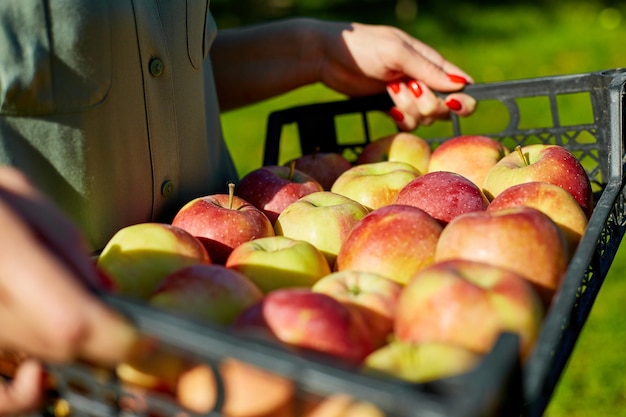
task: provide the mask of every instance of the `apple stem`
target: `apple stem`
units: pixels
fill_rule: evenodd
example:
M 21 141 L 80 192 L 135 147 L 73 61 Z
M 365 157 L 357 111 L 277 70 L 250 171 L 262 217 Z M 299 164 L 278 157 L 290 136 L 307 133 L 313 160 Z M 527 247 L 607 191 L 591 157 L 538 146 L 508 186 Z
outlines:
M 530 165 L 529 162 L 525 156 L 522 151 L 522 147 L 521 145 L 517 145 L 515 148 L 516 151 L 524 163 L 525 166 L 529 166 Z
M 235 185 L 233 182 L 229 182 L 228 185 L 229 192 L 228 207 L 230 209 L 232 209 L 234 197 L 234 193 Z
M 288 180 L 292 181 L 295 173 L 295 169 L 296 161 L 294 160 L 293 159 L 289 165 L 290 170 L 289 173 Z

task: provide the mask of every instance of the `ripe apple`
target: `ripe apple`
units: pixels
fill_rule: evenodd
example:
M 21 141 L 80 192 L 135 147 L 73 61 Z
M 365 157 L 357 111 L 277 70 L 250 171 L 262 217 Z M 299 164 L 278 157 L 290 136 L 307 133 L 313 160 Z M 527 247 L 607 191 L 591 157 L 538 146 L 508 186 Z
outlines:
M 504 157 L 489 171 L 483 184 L 483 190 L 489 199 L 492 200 L 508 187 L 521 183 L 535 181 L 552 183 L 561 187 L 568 191 L 581 206 L 589 219 L 593 210 L 593 195 L 590 180 L 584 168 L 574 155 L 562 146 L 546 144 L 534 144 L 522 147 L 518 146 L 515 151 Z
M 295 415 L 295 386 L 291 380 L 241 361 L 233 359 L 226 359 L 219 364 L 219 370 L 223 383 L 225 395 L 222 414 L 231 417 L 291 417 Z M 218 387 L 213 369 L 204 363 L 197 363 L 190 367 L 181 374 L 177 386 L 176 398 L 180 405 L 194 412 L 205 414 L 211 411 L 216 406 Z
M 526 206 L 516 206 L 508 209 L 467 213 L 452 220 L 444 229 L 437 244 L 435 258 L 436 262 L 458 258 L 485 262 L 511 270 L 521 275 L 534 285 L 546 304 L 549 304 L 555 292 L 559 287 L 568 265 L 569 255 L 566 241 L 561 231 L 554 221 L 540 210 Z
M 112 281 L 111 292 L 116 294 L 145 300 L 152 292 L 166 275 L 176 270 L 190 265 L 211 263 L 211 259 L 201 242 L 188 232 L 180 228 L 164 223 L 147 222 L 128 226 L 118 230 L 106 244 L 96 261 L 98 269 Z
M 138 388 L 161 393 L 172 394 L 176 393 L 176 388 L 179 378 L 189 366 L 188 360 L 177 352 L 169 349 L 162 345 L 158 345 L 156 349 L 118 364 L 115 369 L 117 376 L 122 383 L 133 388 Z
M 387 161 L 357 165 L 346 171 L 337 179 L 331 188 L 331 191 L 348 197 L 360 203 L 371 210 L 382 207 L 391 203 L 393 199 L 400 190 L 413 179 L 421 175 L 420 171 L 415 168 L 411 165 L 403 162 Z
M 403 286 L 397 282 L 378 274 L 366 271 L 346 270 L 332 273 L 324 277 L 314 284 L 312 288 L 313 291 L 323 293 L 333 297 L 341 302 L 352 305 L 361 311 L 370 327 L 370 332 L 374 336 L 376 347 L 380 347 L 388 342 L 388 337 L 392 333 L 397 301 Z
M 540 330 L 544 314 L 543 306 L 538 294 L 529 282 L 522 276 L 511 270 L 484 262 L 462 259 L 451 259 L 447 261 L 439 261 L 419 272 L 405 287 L 399 298 L 396 314 L 395 333 L 397 340 L 412 343 L 436 342 L 457 345 L 482 354 L 490 352 L 499 335 L 504 331 L 515 333 L 520 336 L 520 353 L 522 358 L 526 358 L 534 346 Z
M 476 135 L 461 135 L 449 139 L 440 144 L 432 153 L 429 161 L 428 172 L 441 171 L 448 171 L 457 173 L 469 179 L 482 189 L 483 183 L 488 171 L 501 159 L 510 153 L 510 150 L 502 143 L 488 136 Z
M 427 172 L 430 156 L 431 158 L 431 145 L 424 139 L 412 133 L 406 132 L 399 132 L 374 140 L 366 145 L 356 160 L 356 164 L 365 164 L 386 161 L 391 161 L 408 163 L 417 169 L 421 173 Z
M 260 302 L 244 311 L 235 321 L 233 329 L 244 334 L 248 333 L 255 336 L 268 335 L 269 340 L 276 340 L 303 353 L 307 352 L 314 353 L 319 357 L 337 360 L 346 365 L 357 365 L 376 348 L 364 318 L 359 311 L 326 294 L 313 291 L 309 288 L 282 288 L 266 294 Z
M 476 367 L 483 355 L 462 346 L 441 342 L 425 342 L 417 343 L 394 340 L 388 344 L 379 348 L 368 356 L 364 362 L 363 369 L 364 373 L 384 374 L 414 383 L 423 383 L 468 372 Z
M 280 288 L 293 287 L 310 287 L 321 278 L 331 273 L 331 269 L 325 257 L 315 246 L 308 242 L 283 236 L 272 236 L 246 242 L 236 247 L 226 261 L 226 267 L 233 269 L 245 275 L 264 293 Z
M 175 271 L 167 276 L 155 290 L 148 300 L 150 305 L 214 325 L 228 326 L 244 310 L 259 301 L 264 296 L 259 288 L 249 279 L 245 275 L 221 265 L 215 264 L 211 265 L 194 265 Z
M 464 213 L 476 211 L 484 211 L 489 206 L 489 201 L 479 187 L 467 178 L 457 173 L 446 171 L 435 171 L 419 176 L 402 188 L 393 200 L 393 204 L 404 204 L 414 206 L 424 210 L 444 226 L 457 216 Z
M 417 271 L 429 265 L 434 261 L 436 245 L 443 228 L 440 223 L 424 211 L 416 207 L 405 205 L 394 205 L 382 207 L 373 211 L 363 218 L 352 230 L 338 253 L 335 267 L 336 271 L 351 270 L 362 270 L 377 273 L 402 284 L 408 282 Z
M 234 195 L 234 186 L 231 182 L 228 194 L 215 194 L 196 198 L 190 201 L 179 210 L 172 221 L 172 225 L 182 228 L 198 238 L 205 246 L 214 263 L 223 265 L 234 248 L 242 243 L 258 238 L 274 235 L 273 225 L 264 213 L 249 202 L 238 196 Z
M 284 166 L 288 166 L 295 161 L 295 169 L 305 173 L 317 180 L 322 186 L 324 190 L 330 190 L 336 179 L 344 172 L 352 167 L 351 162 L 346 159 L 342 154 L 335 152 L 313 152 L 315 153 L 306 154 L 285 163 Z
M 588 224 L 588 219 L 582 208 L 566 190 L 556 185 L 543 182 L 529 182 L 512 186 L 501 192 L 490 204 L 486 211 L 499 210 L 520 205 L 533 207 L 545 213 L 559 226 L 567 241 L 570 257 L 574 254 Z
M 237 188 L 239 196 L 265 213 L 273 225 L 279 215 L 289 204 L 310 193 L 323 190 L 322 185 L 311 176 L 295 168 L 295 163 L 291 163 L 290 166 L 269 165 L 253 170 L 241 178 Z
M 324 254 L 331 268 L 333 268 L 337 254 L 350 231 L 369 211 L 365 206 L 346 196 L 328 191 L 321 191 L 312 193 L 303 197 L 286 207 L 277 219 L 274 225 L 275 233 L 295 239 L 306 241 L 312 244 Z

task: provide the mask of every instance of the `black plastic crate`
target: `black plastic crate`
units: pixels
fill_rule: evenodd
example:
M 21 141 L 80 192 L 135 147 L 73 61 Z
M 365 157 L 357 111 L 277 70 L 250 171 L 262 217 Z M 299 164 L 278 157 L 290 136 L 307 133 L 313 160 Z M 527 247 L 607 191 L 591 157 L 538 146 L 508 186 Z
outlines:
M 165 313 L 127 300 L 105 296 L 106 301 L 129 316 L 142 331 L 179 350 L 183 355 L 196 357 L 214 366 L 225 358 L 235 358 L 288 377 L 294 381 L 300 393 L 324 396 L 342 392 L 378 405 L 389 416 L 407 416 L 456 417 L 525 415 L 536 416 L 543 414 L 615 255 L 626 229 L 623 189 L 624 184 L 623 111 L 626 72 L 617 70 L 584 74 L 550 77 L 468 86 L 467 91 L 479 101 L 478 115 L 485 103 L 498 102 L 504 107 L 508 115 L 504 128 L 490 132 L 471 132 L 489 135 L 511 145 L 543 142 L 564 145 L 580 158 L 594 184 L 596 203 L 588 227 L 544 322 L 540 337 L 530 358 L 520 367 L 516 335 L 504 334 L 475 370 L 461 375 L 424 384 L 410 384 L 390 379 L 364 375 L 312 357 L 297 356 L 282 348 L 239 336 Z M 278 163 L 283 127 L 296 123 L 302 153 L 318 150 L 357 153 L 372 139 L 368 123 L 368 113 L 387 111 L 392 103 L 387 95 L 294 107 L 271 114 L 268 121 L 264 165 Z M 182 411 L 172 400 L 153 394 L 142 397 L 143 409 L 130 411 L 120 407 L 121 398 L 134 395 L 125 390 L 113 374 L 95 374 L 88 366 L 72 365 L 51 368 L 57 380 L 56 398 L 68 405 L 72 415 L 108 416 L 125 415 L 174 415 Z M 365 136 L 360 143 L 341 144 L 338 139 L 335 118 L 349 114 L 359 114 Z M 590 121 L 565 123 L 559 105 L 561 98 L 581 95 L 591 110 Z M 542 98 L 548 105 L 547 124 L 523 126 L 519 102 L 529 98 Z M 453 115 L 451 120 L 452 136 L 465 134 L 464 122 Z M 434 146 L 450 136 L 430 139 Z M 209 415 L 220 416 L 219 409 Z

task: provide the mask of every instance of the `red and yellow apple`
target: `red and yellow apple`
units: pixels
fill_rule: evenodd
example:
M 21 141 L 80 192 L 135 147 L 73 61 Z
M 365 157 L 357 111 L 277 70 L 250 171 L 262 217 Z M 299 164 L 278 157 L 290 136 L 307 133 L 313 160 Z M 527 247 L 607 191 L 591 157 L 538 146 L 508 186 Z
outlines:
M 295 162 L 295 169 L 305 173 L 318 181 L 324 190 L 330 190 L 336 179 L 344 172 L 352 167 L 352 163 L 341 154 L 336 152 L 315 152 L 303 155 L 284 164 L 286 166 L 290 166 L 291 162 Z
M 332 273 L 324 277 L 312 286 L 312 290 L 332 296 L 341 302 L 352 305 L 361 311 L 370 327 L 370 332 L 374 336 L 376 347 L 387 344 L 389 335 L 393 332 L 393 326 L 397 302 L 403 286 L 397 282 L 381 275 L 366 271 L 346 270 Z
M 331 269 L 325 257 L 315 246 L 308 242 L 283 236 L 272 236 L 246 242 L 236 247 L 227 259 L 225 266 L 241 273 L 250 279 L 264 294 L 276 289 L 291 287 L 310 287 L 323 277 L 331 273 Z
M 291 162 L 290 166 L 270 165 L 255 169 L 242 177 L 237 187 L 237 194 L 244 199 L 265 213 L 273 225 L 279 215 L 289 204 L 310 193 L 324 190 L 321 184 L 308 174 L 294 168 L 295 164 Z
M 440 223 L 424 211 L 416 207 L 405 205 L 394 205 L 382 207 L 373 211 L 366 216 L 353 228 L 340 250 L 337 257 L 335 267 L 336 271 L 351 270 L 361 270 L 379 274 L 404 285 L 418 271 L 434 262 L 436 246 L 443 228 Z
M 457 173 L 467 178 L 482 189 L 484 179 L 491 168 L 501 159 L 510 153 L 509 149 L 502 143 L 488 136 L 476 135 L 461 135 L 449 139 L 440 144 L 432 153 L 429 161 L 428 172 L 441 171 L 448 171 Z
M 500 334 L 505 331 L 517 334 L 520 339 L 520 353 L 522 358 L 526 358 L 534 347 L 540 330 L 544 314 L 543 306 L 538 294 L 530 283 L 522 276 L 507 268 L 472 260 L 453 259 L 437 262 L 419 272 L 405 287 L 400 296 L 397 307 L 394 333 L 397 340 L 407 343 L 446 343 L 463 347 L 482 354 L 490 352 Z
M 333 268 L 339 250 L 350 231 L 369 211 L 366 207 L 354 200 L 342 195 L 328 191 L 312 193 L 303 197 L 286 207 L 275 222 L 274 228 L 276 234 L 299 240 L 307 241 L 312 244 L 324 254 L 331 268 Z
M 234 194 L 233 184 L 229 184 L 229 194 L 216 194 L 196 198 L 190 201 L 180 209 L 172 221 L 172 225 L 182 228 L 196 237 L 204 244 L 214 263 L 223 265 L 234 248 L 242 243 L 258 238 L 274 235 L 273 225 L 264 213 L 246 200 Z
M 493 211 L 521 205 L 535 208 L 547 214 L 561 229 L 568 243 L 569 255 L 573 255 L 587 227 L 588 219 L 582 208 L 566 190 L 556 185 L 543 182 L 529 182 L 512 186 L 501 192 L 490 204 L 487 210 Z
M 563 146 L 546 144 L 534 144 L 516 148 L 515 151 L 504 157 L 489 171 L 483 183 L 483 190 L 491 201 L 507 188 L 517 184 L 536 181 L 552 183 L 568 191 L 581 206 L 589 219 L 593 209 L 593 195 L 590 180 L 584 168 L 575 156 Z
M 457 173 L 446 171 L 434 171 L 417 177 L 400 190 L 394 199 L 392 203 L 410 205 L 422 209 L 445 226 L 454 218 L 463 213 L 486 210 L 489 201 L 478 186 L 468 179 Z
M 457 217 L 446 226 L 438 240 L 435 257 L 436 262 L 453 259 L 461 259 L 479 261 L 506 268 L 524 277 L 535 286 L 546 304 L 550 303 L 552 297 L 559 287 L 568 265 L 569 255 L 566 241 L 560 229 L 552 219 L 540 210 L 526 206 L 516 206 L 508 209 L 468 213 Z
M 390 204 L 400 190 L 413 179 L 421 175 L 420 170 L 405 162 L 387 161 L 357 165 L 346 171 L 336 180 L 331 189 L 332 192 L 346 196 L 360 203 L 371 210 L 379 208 Z
M 427 172 L 430 156 L 431 158 L 431 146 L 426 140 L 410 132 L 398 132 L 375 140 L 367 144 L 359 155 L 355 163 L 358 164 L 365 164 L 386 161 L 402 162 L 410 164 L 414 167 L 421 173 Z
M 106 244 L 97 260 L 97 267 L 111 282 L 111 291 L 116 294 L 145 300 L 153 291 L 164 277 L 174 271 L 190 265 L 211 263 L 211 259 L 202 243 L 191 234 L 183 229 L 164 223 L 147 222 L 128 226 L 118 230 Z
M 264 296 L 259 288 L 248 278 L 239 272 L 221 265 L 195 265 L 180 269 L 166 276 L 148 299 L 150 305 L 166 310 L 174 314 L 181 315 L 213 325 L 228 326 L 241 312 L 259 301 Z

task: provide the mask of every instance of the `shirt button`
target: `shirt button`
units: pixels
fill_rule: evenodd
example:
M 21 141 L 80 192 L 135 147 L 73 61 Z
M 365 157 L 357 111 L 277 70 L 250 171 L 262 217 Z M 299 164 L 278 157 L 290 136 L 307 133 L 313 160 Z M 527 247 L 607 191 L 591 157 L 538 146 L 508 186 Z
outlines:
M 149 63 L 149 70 L 151 74 L 152 75 L 156 77 L 160 76 L 162 74 L 164 65 L 163 64 L 162 60 L 158 58 L 152 58 Z
M 161 193 L 164 197 L 168 198 L 174 194 L 174 185 L 172 181 L 167 180 L 165 181 L 164 181 L 161 187 Z

